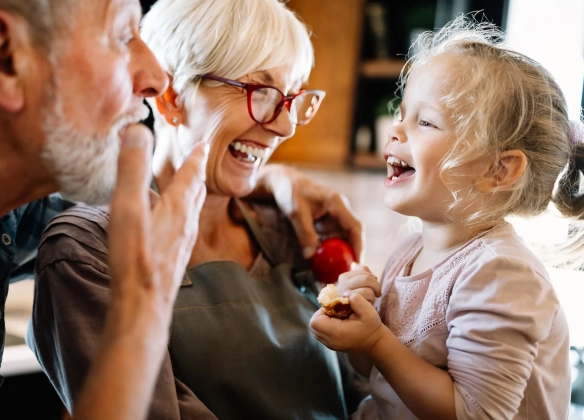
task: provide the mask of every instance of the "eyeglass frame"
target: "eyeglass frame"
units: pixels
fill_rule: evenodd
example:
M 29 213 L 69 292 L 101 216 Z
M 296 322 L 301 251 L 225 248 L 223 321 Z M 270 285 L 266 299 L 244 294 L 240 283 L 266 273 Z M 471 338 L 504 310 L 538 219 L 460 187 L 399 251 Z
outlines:
M 273 86 L 263 84 L 247 83 L 221 77 L 210 74 L 204 74 L 199 76 L 200 78 L 204 78 L 220 82 L 246 90 L 247 96 L 248 115 L 257 123 L 262 125 L 271 123 L 277 119 L 285 105 L 289 112 L 290 111 L 293 100 L 304 93 L 309 93 L 313 94 L 319 98 L 319 102 L 315 105 L 311 117 L 302 122 L 297 122 L 292 124 L 303 126 L 307 124 L 313 119 L 326 95 L 326 92 L 322 90 L 307 90 L 303 89 L 296 93 L 291 95 L 286 95 L 279 89 Z M 273 117 L 267 121 L 261 122 L 257 120 L 253 114 L 252 105 L 252 100 L 251 100 L 253 92 L 263 88 L 269 88 L 274 89 L 280 93 L 282 97 L 281 101 L 277 104 Z

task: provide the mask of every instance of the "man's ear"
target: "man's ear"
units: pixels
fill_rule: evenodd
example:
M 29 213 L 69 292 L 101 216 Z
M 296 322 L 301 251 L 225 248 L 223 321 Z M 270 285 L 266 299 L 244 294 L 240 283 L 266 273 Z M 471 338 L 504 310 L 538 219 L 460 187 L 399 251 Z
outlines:
M 26 52 L 26 45 L 30 42 L 27 32 L 26 24 L 23 19 L 10 14 L 4 10 L 0 10 L 0 109 L 13 113 L 20 111 L 24 105 L 24 88 L 21 74 L 19 73 L 18 62 Z
M 181 109 L 177 106 L 177 102 L 178 94 L 173 90 L 172 83 L 172 78 L 173 77 L 169 76 L 169 85 L 165 92 L 161 95 L 155 98 L 157 108 L 160 113 L 165 119 L 168 123 L 175 126 L 182 122 Z
M 476 188 L 481 191 L 486 192 L 502 191 L 510 189 L 513 185 L 521 176 L 524 172 L 527 165 L 527 159 L 524 153 L 519 150 L 509 150 L 499 154 L 498 159 L 487 167 L 486 171 L 479 177 L 475 184 Z

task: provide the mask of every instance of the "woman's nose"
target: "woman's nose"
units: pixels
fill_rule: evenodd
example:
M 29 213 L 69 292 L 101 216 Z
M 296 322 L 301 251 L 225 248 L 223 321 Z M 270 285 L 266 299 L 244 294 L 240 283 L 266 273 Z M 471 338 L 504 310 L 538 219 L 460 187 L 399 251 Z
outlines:
M 263 125 L 264 129 L 271 131 L 279 137 L 285 139 L 291 137 L 295 132 L 296 124 L 292 120 L 292 116 L 290 112 L 286 106 L 283 106 L 279 114 L 274 121 Z

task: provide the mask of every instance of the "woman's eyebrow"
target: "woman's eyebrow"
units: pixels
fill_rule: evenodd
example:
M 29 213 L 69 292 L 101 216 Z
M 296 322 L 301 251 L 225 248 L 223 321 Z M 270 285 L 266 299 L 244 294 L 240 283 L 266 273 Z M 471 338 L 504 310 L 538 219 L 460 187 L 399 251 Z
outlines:
M 264 71 L 259 72 L 260 77 L 264 83 L 265 82 L 266 84 L 270 84 L 274 82 L 274 80 L 272 76 L 269 72 L 264 70 Z

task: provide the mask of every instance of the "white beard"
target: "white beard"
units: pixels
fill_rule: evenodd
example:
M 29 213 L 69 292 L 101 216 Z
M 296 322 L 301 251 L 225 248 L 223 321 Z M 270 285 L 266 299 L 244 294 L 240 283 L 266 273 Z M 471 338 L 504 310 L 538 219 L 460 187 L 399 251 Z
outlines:
M 66 121 L 62 114 L 62 107 L 59 99 L 54 97 L 50 108 L 46 107 L 43 117 L 43 129 L 46 138 L 42 158 L 54 175 L 59 186 L 61 195 L 69 200 L 82 202 L 92 205 L 106 205 L 110 203 L 115 187 L 117 175 L 117 162 L 120 149 L 119 131 L 127 125 L 144 119 L 149 114 L 146 105 L 135 111 L 133 115 L 121 118 L 112 128 L 106 137 L 92 137 L 81 134 Z

